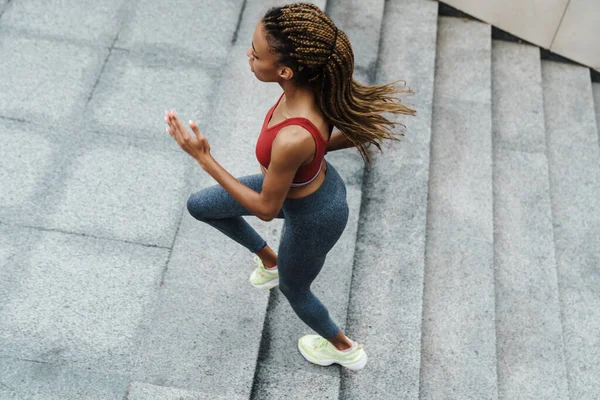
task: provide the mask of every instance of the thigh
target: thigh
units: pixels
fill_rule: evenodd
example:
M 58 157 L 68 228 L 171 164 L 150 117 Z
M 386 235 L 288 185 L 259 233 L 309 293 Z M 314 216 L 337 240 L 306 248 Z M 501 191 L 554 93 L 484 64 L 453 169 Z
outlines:
M 189 198 L 187 203 L 187 207 L 191 215 L 198 219 L 220 219 L 252 215 L 254 215 L 244 207 L 227 192 L 220 184 L 215 184 L 192 194 Z M 242 184 L 259 193 L 262 191 L 262 187 L 264 176 L 261 174 L 254 174 L 237 178 Z M 283 212 L 282 210 L 276 218 L 283 218 Z
M 278 266 L 280 278 L 280 283 L 289 284 L 296 286 L 308 287 L 320 272 L 328 253 L 335 245 L 344 231 L 348 218 L 348 207 L 344 202 L 332 207 L 328 207 L 318 213 L 313 214 L 301 215 L 286 210 L 285 222 L 281 240 L 278 250 Z
M 298 288 L 308 288 L 320 272 L 323 266 L 327 255 L 339 237 L 339 235 L 334 235 L 337 237 L 326 237 L 328 236 L 324 229 L 319 229 L 318 223 L 314 228 L 307 224 L 298 224 L 297 221 L 289 220 L 286 215 L 286 219 L 278 250 L 278 266 L 280 281 L 283 285 L 292 286 Z

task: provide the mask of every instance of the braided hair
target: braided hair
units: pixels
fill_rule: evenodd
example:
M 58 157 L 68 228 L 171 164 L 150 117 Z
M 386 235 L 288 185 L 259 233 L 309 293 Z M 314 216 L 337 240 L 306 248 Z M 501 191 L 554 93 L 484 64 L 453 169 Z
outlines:
M 381 144 L 384 139 L 399 140 L 393 131 L 394 125 L 405 125 L 389 120 L 381 114 L 385 113 L 415 115 L 415 111 L 402 104 L 393 94 L 400 93 L 410 93 L 409 89 L 398 89 L 394 86 L 398 81 L 382 85 L 364 85 L 354 80 L 352 76 L 354 71 L 354 56 L 349 39 L 343 31 L 337 28 L 329 16 L 315 5 L 307 3 L 297 3 L 269 9 L 262 20 L 270 50 L 277 55 L 279 65 L 289 66 L 294 72 L 296 84 L 311 88 L 325 117 L 330 124 L 336 126 L 358 149 L 365 162 L 371 164 L 367 145 L 374 145 L 381 151 Z

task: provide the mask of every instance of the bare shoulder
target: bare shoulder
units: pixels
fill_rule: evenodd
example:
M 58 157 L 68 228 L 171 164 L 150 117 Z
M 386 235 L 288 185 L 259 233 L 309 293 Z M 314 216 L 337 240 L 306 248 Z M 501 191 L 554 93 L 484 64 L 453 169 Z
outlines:
M 273 148 L 285 152 L 301 154 L 304 159 L 311 154 L 315 149 L 314 139 L 308 130 L 300 126 L 294 125 L 290 125 L 282 128 L 277 134 L 273 142 Z
M 311 139 L 312 139 L 312 136 L 308 130 L 301 126 L 297 125 L 289 125 L 280 129 L 275 138 L 274 142 L 275 144 L 275 140 L 281 144 L 296 145 L 301 145 Z

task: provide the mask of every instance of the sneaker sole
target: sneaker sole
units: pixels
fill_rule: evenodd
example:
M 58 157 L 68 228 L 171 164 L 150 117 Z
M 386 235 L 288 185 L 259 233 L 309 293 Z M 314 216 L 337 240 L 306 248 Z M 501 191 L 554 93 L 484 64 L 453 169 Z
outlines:
M 356 361 L 348 362 L 343 362 L 336 360 L 318 360 L 312 357 L 305 352 L 302 347 L 298 343 L 298 348 L 301 353 L 306 359 L 312 363 L 322 366 L 329 366 L 333 364 L 333 363 L 337 363 L 342 366 L 351 370 L 358 370 L 363 369 L 367 362 L 368 358 L 366 352 L 362 351 L 362 357 Z
M 275 278 L 275 279 L 264 284 L 260 285 L 256 285 L 252 283 L 250 284 L 253 286 L 260 289 L 271 289 L 278 285 L 279 283 L 279 278 Z

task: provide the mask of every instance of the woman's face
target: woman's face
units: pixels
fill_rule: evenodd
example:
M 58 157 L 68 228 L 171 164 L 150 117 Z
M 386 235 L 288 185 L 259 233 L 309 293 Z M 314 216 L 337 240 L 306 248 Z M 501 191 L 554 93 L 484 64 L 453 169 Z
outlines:
M 277 65 L 277 56 L 271 52 L 266 38 L 266 34 L 264 30 L 262 20 L 256 27 L 252 39 L 252 46 L 248 49 L 247 54 L 251 70 L 260 81 L 267 82 L 278 82 L 284 79 L 289 79 L 292 72 L 290 68 Z

